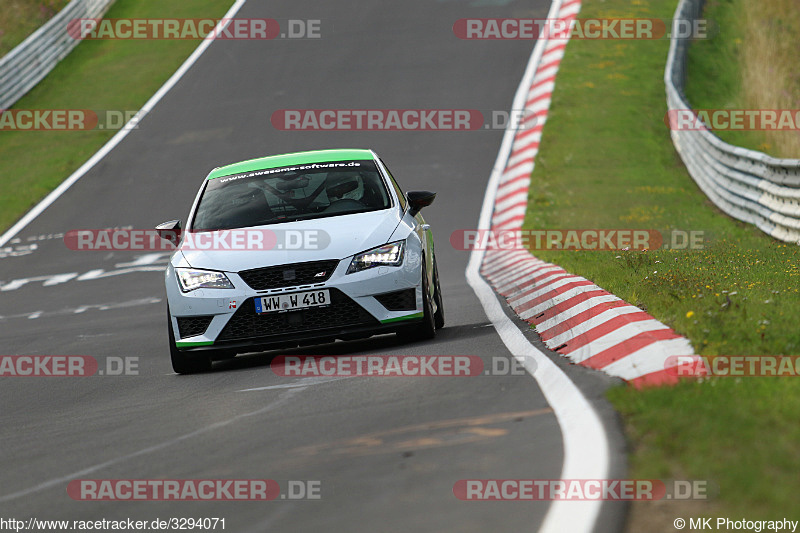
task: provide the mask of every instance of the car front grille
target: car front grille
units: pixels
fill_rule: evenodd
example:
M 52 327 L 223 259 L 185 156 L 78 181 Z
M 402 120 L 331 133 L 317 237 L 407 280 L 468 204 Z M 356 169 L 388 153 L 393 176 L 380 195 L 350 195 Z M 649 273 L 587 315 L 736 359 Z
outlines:
M 416 310 L 416 289 L 412 288 L 374 296 L 388 311 L 397 311 Z
M 213 315 L 210 316 L 177 317 L 179 339 L 185 338 L 204 334 L 213 319 Z
M 377 320 L 353 300 L 337 289 L 330 289 L 331 304 L 325 307 L 315 307 L 301 310 L 284 312 L 275 312 L 258 315 L 255 311 L 254 298 L 247 298 L 226 325 L 216 340 L 221 341 L 263 337 L 328 330 L 336 331 L 342 328 L 379 325 Z
M 264 290 L 320 283 L 328 280 L 339 263 L 339 259 L 288 264 L 277 266 L 254 269 L 239 272 L 240 277 L 254 290 Z

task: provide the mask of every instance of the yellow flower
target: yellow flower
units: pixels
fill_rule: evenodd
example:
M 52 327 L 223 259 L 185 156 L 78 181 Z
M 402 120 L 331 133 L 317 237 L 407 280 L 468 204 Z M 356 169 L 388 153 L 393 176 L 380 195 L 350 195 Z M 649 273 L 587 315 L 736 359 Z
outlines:
M 686 313 L 686 317 L 689 318 L 691 318 L 694 314 L 694 312 L 692 311 L 690 311 Z

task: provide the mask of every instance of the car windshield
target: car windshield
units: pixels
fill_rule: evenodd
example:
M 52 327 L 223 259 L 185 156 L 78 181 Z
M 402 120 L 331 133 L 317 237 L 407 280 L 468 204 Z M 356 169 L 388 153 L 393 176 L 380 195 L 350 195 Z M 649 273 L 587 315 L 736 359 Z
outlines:
M 392 206 L 389 195 L 374 161 L 358 161 L 312 164 L 255 171 L 209 180 L 199 203 L 192 228 L 199 231 L 229 229 L 272 224 L 387 209 Z

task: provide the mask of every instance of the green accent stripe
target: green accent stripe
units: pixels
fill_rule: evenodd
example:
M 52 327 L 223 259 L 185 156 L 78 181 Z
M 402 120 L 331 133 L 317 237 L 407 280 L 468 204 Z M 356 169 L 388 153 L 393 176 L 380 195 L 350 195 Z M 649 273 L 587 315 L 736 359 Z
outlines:
M 413 314 L 400 317 L 393 318 L 381 321 L 382 324 L 392 323 L 394 322 L 412 319 L 423 318 L 425 313 L 419 312 Z
M 185 347 L 189 347 L 210 346 L 214 344 L 214 341 L 191 342 L 187 342 L 177 341 L 175 346 L 179 348 Z
M 314 163 L 367 160 L 373 159 L 373 155 L 370 150 L 362 149 L 335 149 L 331 150 L 322 150 L 292 153 L 259 158 L 231 164 L 214 170 L 209 174 L 208 180 L 251 171 Z

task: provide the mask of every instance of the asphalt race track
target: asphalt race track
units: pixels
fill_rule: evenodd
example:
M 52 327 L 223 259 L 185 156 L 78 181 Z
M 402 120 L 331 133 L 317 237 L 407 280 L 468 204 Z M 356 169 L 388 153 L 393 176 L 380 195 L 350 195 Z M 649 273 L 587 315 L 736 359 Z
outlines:
M 405 190 L 437 190 L 437 201 L 423 213 L 434 230 L 448 322 L 433 342 L 403 344 L 393 335 L 279 353 L 463 355 L 510 358 L 463 276 L 469 254 L 449 246 L 453 230 L 474 228 L 503 131 L 291 132 L 275 130 L 269 119 L 278 109 L 449 109 L 508 110 L 533 46 L 531 41 L 463 41 L 453 36 L 452 22 L 463 17 L 546 17 L 549 1 L 412 0 L 360 3 L 249 0 L 236 17 L 321 20 L 322 39 L 216 41 L 135 131 L 18 236 L 23 244 L 36 237 L 38 248 L 28 256 L 0 258 L 0 355 L 91 355 L 102 364 L 123 357 L 138 364 L 138 375 L 79 377 L 1 377 L 0 514 L 6 517 L 73 520 L 190 517 L 225 517 L 228 531 L 537 531 L 549 502 L 463 502 L 454 497 L 453 484 L 463 478 L 559 478 L 563 457 L 560 427 L 531 375 L 421 378 L 360 377 L 332 380 L 278 377 L 269 366 L 274 353 L 252 354 L 216 364 L 211 374 L 175 376 L 169 362 L 163 275 L 167 254 L 70 251 L 56 235 L 72 229 L 119 227 L 150 228 L 163 221 L 185 217 L 204 176 L 215 166 L 258 156 L 316 148 L 363 147 L 376 149 Z M 251 479 L 275 479 L 285 492 L 289 480 L 319 480 L 321 500 L 254 502 L 91 502 L 71 500 L 65 489 L 73 479 Z M 625 477 L 624 442 L 615 415 L 601 398 L 612 379 L 558 362 L 595 405 L 607 426 L 612 452 L 612 477 Z M 625 505 L 604 504 L 596 531 L 620 531 L 624 525 Z

